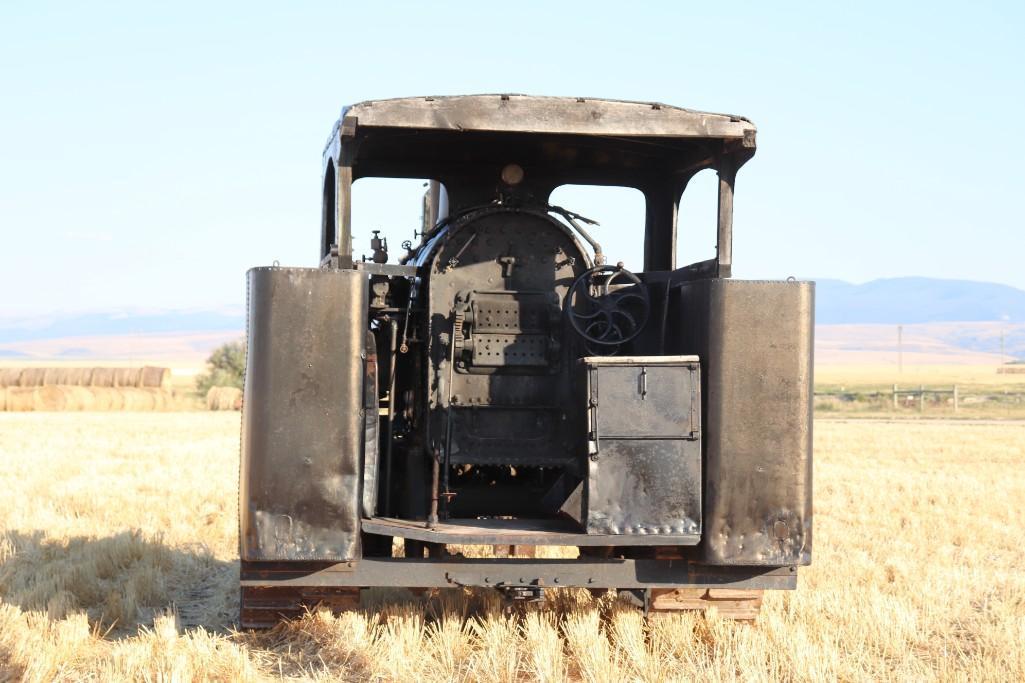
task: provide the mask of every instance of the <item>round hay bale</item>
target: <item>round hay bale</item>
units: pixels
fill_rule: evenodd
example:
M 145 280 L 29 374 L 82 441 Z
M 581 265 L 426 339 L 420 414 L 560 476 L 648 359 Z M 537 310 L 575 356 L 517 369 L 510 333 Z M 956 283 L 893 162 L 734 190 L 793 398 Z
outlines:
M 91 374 L 90 382 L 91 386 L 100 387 L 115 387 L 114 378 L 115 380 L 114 369 L 110 368 L 93 368 Z
M 20 368 L 4 368 L 0 370 L 0 386 L 5 387 L 19 386 L 22 369 Z
M 140 386 L 145 387 L 168 389 L 170 388 L 171 373 L 169 368 L 161 367 L 146 366 L 141 369 Z
M 96 410 L 96 400 L 93 392 L 89 387 L 75 386 L 64 386 L 60 387 L 64 394 L 65 398 L 65 410 L 84 411 Z
M 114 411 L 120 411 L 124 410 L 125 402 L 123 390 L 111 387 L 105 387 L 105 393 L 109 398 L 109 410 Z
M 207 398 L 207 406 L 209 410 L 238 410 L 241 406 L 241 401 L 242 393 L 240 389 L 233 387 L 218 387 L 214 386 L 208 391 Z
M 67 370 L 62 368 L 42 368 L 42 386 L 56 386 L 66 384 L 66 380 Z
M 119 387 L 138 387 L 138 379 L 136 371 L 134 368 L 116 368 L 113 370 L 114 374 L 114 386 Z
M 33 388 L 33 398 L 34 410 L 39 411 L 61 411 L 65 409 L 65 396 L 61 387 L 51 386 L 42 386 Z
M 31 387 L 42 386 L 45 374 L 45 368 L 24 368 L 21 373 L 19 383 L 19 387 Z
M 152 388 L 139 387 L 135 391 L 137 405 L 136 410 L 141 411 L 151 411 L 156 408 L 157 398 Z
M 163 389 L 157 388 L 145 388 L 152 394 L 154 403 L 153 409 L 159 411 L 167 411 L 172 407 L 171 394 Z
M 114 390 L 104 387 L 82 387 L 89 392 L 91 396 L 92 406 L 89 410 L 98 411 L 107 411 L 111 410 L 112 397 L 110 393 Z
M 207 409 L 212 411 L 214 410 L 218 410 L 219 402 L 219 396 L 221 387 L 215 386 L 209 387 L 206 397 L 206 401 Z
M 152 411 L 158 409 L 159 395 L 159 390 L 150 388 L 140 388 L 139 390 L 140 401 L 141 405 L 140 410 Z
M 73 368 L 68 371 L 67 384 L 75 386 L 84 387 L 90 387 L 92 370 L 91 368 Z
M 124 410 L 129 411 L 149 411 L 153 410 L 154 404 L 154 398 L 147 390 L 134 387 L 125 387 L 121 389 L 124 398 Z
M 137 401 L 135 394 L 135 389 L 130 387 L 118 387 L 118 392 L 122 399 L 122 410 L 128 411 L 132 411 L 136 409 Z
M 24 412 L 34 410 L 34 388 L 30 387 L 8 387 L 6 391 L 7 396 L 6 405 L 8 411 Z

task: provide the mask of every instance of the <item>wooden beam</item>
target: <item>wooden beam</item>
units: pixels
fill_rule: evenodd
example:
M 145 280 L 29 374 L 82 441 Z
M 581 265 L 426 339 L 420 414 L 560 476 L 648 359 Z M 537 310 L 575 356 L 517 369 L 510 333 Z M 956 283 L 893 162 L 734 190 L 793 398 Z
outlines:
M 683 589 L 651 589 L 649 609 L 649 618 L 681 611 L 707 611 L 714 608 L 721 617 L 743 621 L 755 621 L 760 611 L 763 594 L 763 590 L 721 589 Z

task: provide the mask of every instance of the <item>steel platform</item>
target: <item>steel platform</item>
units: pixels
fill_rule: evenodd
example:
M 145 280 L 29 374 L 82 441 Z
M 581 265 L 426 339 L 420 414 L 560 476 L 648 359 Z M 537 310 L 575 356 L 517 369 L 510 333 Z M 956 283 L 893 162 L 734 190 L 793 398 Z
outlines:
M 473 545 L 536 545 L 559 546 L 696 546 L 700 541 L 700 534 L 585 534 L 570 521 L 554 519 L 459 519 L 440 522 L 433 528 L 428 528 L 424 522 L 391 518 L 373 518 L 361 522 L 362 531 L 369 533 L 435 543 Z

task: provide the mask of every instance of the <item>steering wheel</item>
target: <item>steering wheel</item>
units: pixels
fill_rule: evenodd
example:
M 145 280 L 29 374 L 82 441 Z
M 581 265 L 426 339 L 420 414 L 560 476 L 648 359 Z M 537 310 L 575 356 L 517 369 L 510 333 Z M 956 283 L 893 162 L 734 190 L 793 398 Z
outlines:
M 648 291 L 636 275 L 622 267 L 605 265 L 595 267 L 583 273 L 575 280 L 566 297 L 565 310 L 574 329 L 586 342 L 606 347 L 617 346 L 634 339 L 647 323 L 650 312 L 650 297 Z

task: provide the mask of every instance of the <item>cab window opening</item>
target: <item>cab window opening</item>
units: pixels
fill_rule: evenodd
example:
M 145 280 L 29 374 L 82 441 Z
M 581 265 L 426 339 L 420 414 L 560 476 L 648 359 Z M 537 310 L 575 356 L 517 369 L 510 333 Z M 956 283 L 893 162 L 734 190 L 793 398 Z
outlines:
M 646 209 L 646 200 L 644 194 L 636 188 L 621 186 L 566 184 L 556 188 L 549 196 L 549 204 L 563 208 L 598 222 L 597 226 L 585 226 L 601 245 L 608 263 L 613 265 L 621 261 L 627 269 L 639 271 L 643 269 L 644 259 L 644 240 Z
M 700 171 L 691 177 L 680 197 L 678 206 L 676 232 L 676 266 L 681 267 L 715 258 L 717 254 L 717 240 L 719 181 L 716 169 L 708 168 Z

